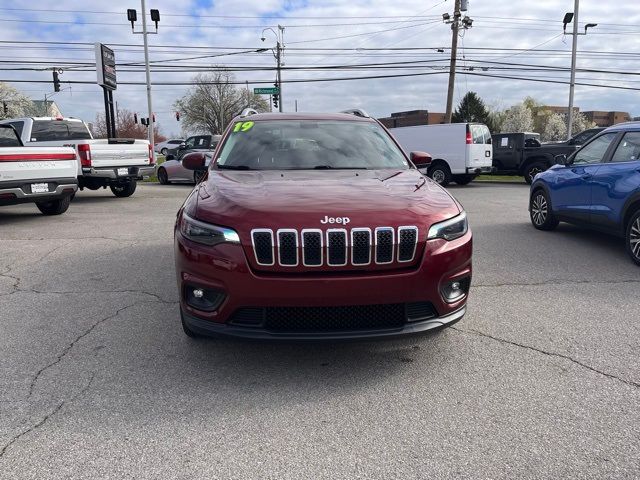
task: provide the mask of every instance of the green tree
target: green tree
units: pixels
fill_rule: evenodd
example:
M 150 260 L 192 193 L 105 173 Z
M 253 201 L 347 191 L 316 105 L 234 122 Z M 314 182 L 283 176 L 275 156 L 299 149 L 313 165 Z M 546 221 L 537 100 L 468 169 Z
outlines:
M 491 132 L 495 132 L 500 131 L 496 121 L 499 120 L 493 115 L 491 113 L 482 100 L 475 92 L 470 91 L 465 94 L 458 107 L 454 112 L 452 116 L 452 122 L 469 122 L 482 123 L 488 126 Z
M 261 111 L 268 111 L 268 102 L 263 98 L 235 85 L 233 74 L 221 67 L 217 67 L 215 71 L 205 74 L 200 74 L 194 77 L 194 85 L 182 98 L 175 102 L 174 107 L 182 113 L 183 127 L 190 131 L 203 131 L 215 134 L 221 134 L 232 119 L 248 107 Z

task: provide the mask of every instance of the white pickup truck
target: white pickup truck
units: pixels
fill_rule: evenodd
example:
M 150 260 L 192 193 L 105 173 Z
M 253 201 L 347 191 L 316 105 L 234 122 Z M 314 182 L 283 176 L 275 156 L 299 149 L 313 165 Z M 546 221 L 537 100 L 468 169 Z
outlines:
M 70 146 L 76 150 L 80 161 L 77 174 L 79 188 L 93 190 L 109 187 L 116 197 L 128 197 L 134 193 L 138 180 L 154 174 L 155 158 L 148 140 L 128 139 L 94 139 L 85 123 L 79 119 L 60 117 L 29 117 L 2 120 L 0 124 L 10 124 L 15 128 L 26 146 Z
M 68 209 L 71 198 L 77 190 L 78 186 L 77 176 L 78 162 L 76 153 L 71 147 L 25 147 L 13 127 L 9 125 L 0 125 L 0 206 L 12 205 L 33 202 L 44 215 L 57 215 L 63 213 Z

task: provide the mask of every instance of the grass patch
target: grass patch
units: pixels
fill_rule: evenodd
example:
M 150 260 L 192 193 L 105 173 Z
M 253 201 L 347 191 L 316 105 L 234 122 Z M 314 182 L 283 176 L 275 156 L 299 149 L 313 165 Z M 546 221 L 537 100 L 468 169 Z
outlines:
M 154 174 L 149 177 L 144 179 L 143 182 L 148 183 L 157 183 L 158 181 L 157 177 L 154 172 Z M 164 163 L 166 159 L 163 155 L 157 155 L 156 160 L 157 165 Z
M 480 175 L 474 180 L 481 182 L 491 182 L 512 183 L 525 183 L 524 177 L 520 176 L 498 175 Z

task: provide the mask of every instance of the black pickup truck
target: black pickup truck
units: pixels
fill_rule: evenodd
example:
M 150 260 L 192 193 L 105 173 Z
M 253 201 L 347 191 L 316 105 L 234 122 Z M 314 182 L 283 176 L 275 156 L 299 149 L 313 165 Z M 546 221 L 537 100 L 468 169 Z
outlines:
M 568 142 L 553 144 L 542 144 L 539 140 L 539 133 L 504 133 L 492 135 L 494 173 L 501 174 L 522 175 L 529 185 L 535 176 L 555 164 L 555 156 L 563 154 L 568 155 L 577 149 L 578 145 Z

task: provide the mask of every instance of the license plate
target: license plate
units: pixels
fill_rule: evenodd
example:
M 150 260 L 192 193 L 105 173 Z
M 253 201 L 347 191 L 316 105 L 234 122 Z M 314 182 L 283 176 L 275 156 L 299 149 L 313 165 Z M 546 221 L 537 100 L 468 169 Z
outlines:
M 117 171 L 117 175 L 121 176 L 125 176 L 129 174 L 129 172 L 128 168 L 118 168 Z
M 31 184 L 31 192 L 34 193 L 45 193 L 49 191 L 49 187 L 48 183 L 33 183 L 35 184 Z

